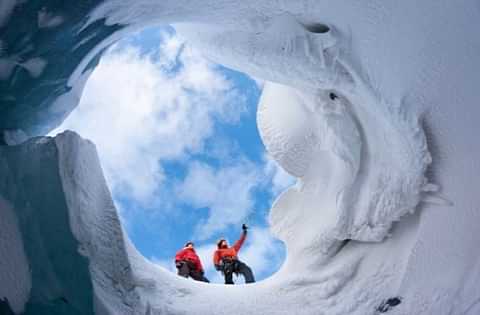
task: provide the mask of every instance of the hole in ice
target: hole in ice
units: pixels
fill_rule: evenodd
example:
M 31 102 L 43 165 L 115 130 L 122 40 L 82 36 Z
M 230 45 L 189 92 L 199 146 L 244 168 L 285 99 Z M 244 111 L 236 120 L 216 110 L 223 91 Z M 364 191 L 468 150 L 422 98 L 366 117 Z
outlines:
M 399 297 L 394 297 L 383 301 L 377 308 L 377 312 L 381 313 L 385 313 L 401 303 L 401 298 Z
M 283 244 L 269 233 L 267 215 L 273 200 L 289 184 L 290 178 L 267 157 L 256 126 L 256 109 L 262 85 L 244 74 L 210 62 L 176 35 L 172 27 L 147 29 L 124 39 L 106 51 L 87 82 L 78 108 L 69 116 L 60 129 L 71 129 L 96 143 L 104 172 L 129 237 L 144 256 L 176 274 L 175 253 L 183 248 L 187 241 L 193 241 L 208 279 L 212 282 L 224 283 L 223 277 L 214 267 L 213 254 L 218 238 L 226 238 L 231 246 L 240 237 L 242 222 L 249 225 L 248 236 L 239 253 L 239 259 L 251 267 L 257 281 L 267 278 L 279 269 L 284 260 L 285 252 Z M 233 277 L 235 282 L 242 283 L 245 279 Z
M 313 23 L 309 24 L 306 24 L 304 25 L 306 29 L 310 32 L 315 33 L 322 34 L 326 33 L 330 31 L 330 27 L 328 25 L 320 23 Z

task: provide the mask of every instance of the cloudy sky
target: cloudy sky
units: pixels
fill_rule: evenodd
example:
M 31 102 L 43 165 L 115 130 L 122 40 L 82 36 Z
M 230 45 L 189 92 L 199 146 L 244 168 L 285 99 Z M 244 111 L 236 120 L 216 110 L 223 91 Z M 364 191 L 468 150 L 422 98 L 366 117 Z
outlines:
M 213 269 L 212 256 L 216 240 L 224 236 L 232 243 L 240 236 L 242 222 L 252 227 L 248 239 L 238 257 L 252 267 L 257 279 L 266 278 L 278 269 L 284 258 L 284 246 L 270 235 L 266 218 L 272 202 L 283 189 L 292 183 L 292 179 L 267 157 L 257 131 L 255 117 L 257 103 L 261 92 L 261 83 L 243 74 L 212 63 L 191 47 L 170 28 L 146 29 L 119 42 L 107 52 L 87 83 L 79 106 L 56 132 L 66 129 L 73 129 L 96 144 L 105 174 L 126 229 L 133 242 L 144 256 L 174 272 L 173 257 L 186 241 L 193 240 L 209 277 L 214 282 L 223 282 L 219 274 Z

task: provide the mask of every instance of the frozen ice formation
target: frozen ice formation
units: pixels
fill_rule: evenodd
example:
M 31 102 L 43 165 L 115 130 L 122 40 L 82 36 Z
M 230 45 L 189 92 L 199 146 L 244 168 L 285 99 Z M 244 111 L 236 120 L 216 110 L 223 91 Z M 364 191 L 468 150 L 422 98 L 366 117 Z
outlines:
M 283 168 L 299 179 L 299 187 L 292 187 L 276 203 L 271 215 L 273 229 L 277 230 L 287 216 L 283 211 L 277 213 L 282 207 L 283 198 L 294 198 L 302 204 L 302 215 L 306 223 L 316 215 L 324 231 L 320 232 L 317 225 L 310 240 L 331 242 L 350 239 L 362 241 L 381 241 L 388 233 L 392 224 L 408 212 L 413 212 L 421 197 L 421 188 L 427 183 L 424 174 L 430 162 L 430 157 L 423 132 L 418 120 L 406 112 L 391 110 L 384 110 L 385 104 L 374 105 L 375 99 L 352 96 L 355 102 L 350 102 L 345 96 L 322 90 L 311 93 L 273 83 L 266 83 L 258 111 L 258 126 L 267 149 Z M 329 248 L 329 245 L 315 244 L 321 248 Z M 286 222 L 295 222 L 301 218 L 290 219 Z M 383 119 L 373 119 L 377 115 L 381 115 Z M 383 133 L 389 138 L 377 137 Z
M 7 297 L 15 313 L 28 314 L 225 314 L 232 311 L 232 307 L 241 314 L 319 314 L 327 310 L 331 314 L 344 314 L 348 312 L 363 314 L 374 309 L 394 286 L 397 268 L 402 264 L 403 255 L 396 257 L 392 254 L 401 252 L 403 244 L 413 240 L 412 224 L 407 221 L 399 228 L 398 237 L 382 243 L 383 252 L 392 260 L 386 265 L 378 252 L 369 257 L 370 245 L 348 244 L 336 256 L 336 262 L 317 261 L 318 249 L 310 249 L 310 256 L 289 257 L 294 263 L 287 262 L 280 272 L 270 279 L 253 285 L 241 286 L 228 286 L 195 282 L 180 278 L 143 258 L 130 243 L 122 227 L 101 170 L 95 147 L 90 141 L 82 139 L 74 132 L 66 132 L 54 138 L 38 137 L 18 145 L 0 147 L 0 181 L 2 223 L 5 227 L 0 238 L 1 257 L 8 257 L 8 264 L 1 264 L 2 296 Z M 309 306 L 297 309 L 299 304 Z M 368 266 L 361 274 L 360 269 Z M 385 270 L 377 270 L 381 265 Z M 370 281 L 378 284 L 372 286 Z
M 480 238 L 479 150 L 478 139 L 480 52 L 480 8 L 476 0 L 376 1 L 229 1 L 219 0 L 193 1 L 107 0 L 58 3 L 8 0 L 0 3 L 0 127 L 3 145 L 0 149 L 0 298 L 7 297 L 9 306 L 16 314 L 274 314 L 480 314 L 480 253 L 477 249 Z M 77 104 L 86 80 L 106 47 L 118 38 L 143 26 L 173 22 L 177 30 L 214 60 L 267 81 L 258 108 L 258 127 L 268 152 L 299 182 L 276 199 L 270 214 L 272 231 L 287 244 L 288 256 L 280 271 L 269 279 L 253 285 L 225 287 L 182 280 L 145 260 L 134 248 L 123 231 L 101 171 L 93 144 L 70 131 L 53 138 L 37 137 L 57 126 Z

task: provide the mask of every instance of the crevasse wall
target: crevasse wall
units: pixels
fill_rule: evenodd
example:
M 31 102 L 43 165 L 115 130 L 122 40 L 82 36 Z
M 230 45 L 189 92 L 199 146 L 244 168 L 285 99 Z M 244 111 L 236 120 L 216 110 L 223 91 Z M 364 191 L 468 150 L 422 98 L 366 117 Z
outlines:
M 480 8 L 476 1 L 335 1 L 220 1 L 103 1 L 56 2 L 46 1 L 5 1 L 0 16 L 0 127 L 5 133 L 4 142 L 14 143 L 13 134 L 41 135 L 60 123 L 77 104 L 84 83 L 102 52 L 113 40 L 137 28 L 157 23 L 176 23 L 177 29 L 214 60 L 268 81 L 259 106 L 258 122 L 263 141 L 271 154 L 284 168 L 299 179 L 299 185 L 283 193 L 271 209 L 272 230 L 287 243 L 288 258 L 281 270 L 269 280 L 250 286 L 227 287 L 194 283 L 179 279 L 145 261 L 131 245 L 122 231 L 92 145 L 69 132 L 53 140 L 39 137 L 23 145 L 1 148 L 1 211 L 10 229 L 0 239 L 5 255 L 15 257 L 24 270 L 32 270 L 12 289 L 4 289 L 16 312 L 23 310 L 28 314 L 83 314 L 87 313 L 108 314 L 231 314 L 232 306 L 241 314 L 372 314 L 385 299 L 398 296 L 403 302 L 387 312 L 391 314 L 476 314 L 479 310 L 477 231 L 480 224 L 478 187 L 480 152 L 477 141 L 480 92 L 478 88 L 480 40 L 476 33 L 480 19 Z M 11 272 L 11 263 L 0 265 L 0 280 Z M 23 252 L 12 246 L 6 235 L 23 245 Z

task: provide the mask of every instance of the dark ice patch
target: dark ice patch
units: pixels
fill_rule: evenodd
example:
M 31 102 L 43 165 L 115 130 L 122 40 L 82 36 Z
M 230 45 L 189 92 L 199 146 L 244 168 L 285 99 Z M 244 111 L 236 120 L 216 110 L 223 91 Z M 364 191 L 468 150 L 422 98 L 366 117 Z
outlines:
M 401 298 L 399 297 L 394 297 L 383 301 L 382 302 L 377 308 L 376 311 L 379 313 L 385 313 L 401 303 Z
M 334 100 L 338 98 L 338 97 L 335 93 L 331 92 L 329 94 L 329 98 L 332 100 Z
M 15 314 L 12 310 L 9 303 L 8 299 L 5 296 L 4 300 L 3 298 L 0 298 L 0 315 L 15 315 Z
M 321 23 L 311 23 L 307 24 L 304 24 L 305 30 L 306 28 L 309 32 L 318 34 L 322 34 L 326 33 L 330 31 L 330 27 L 328 25 Z

